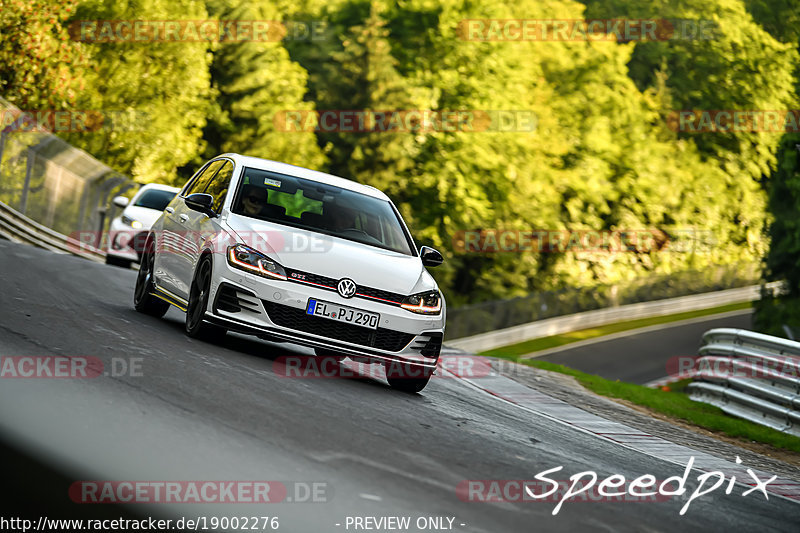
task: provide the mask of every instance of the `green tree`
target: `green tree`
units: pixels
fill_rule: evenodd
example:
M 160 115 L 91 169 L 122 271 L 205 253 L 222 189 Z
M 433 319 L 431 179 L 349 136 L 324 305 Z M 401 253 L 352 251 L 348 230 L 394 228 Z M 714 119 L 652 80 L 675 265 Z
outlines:
M 458 257 L 450 250 L 456 231 L 474 228 L 521 225 L 514 213 L 535 211 L 531 203 L 547 204 L 543 196 L 535 203 L 531 174 L 547 175 L 547 164 L 535 165 L 536 158 L 528 155 L 534 136 L 529 132 L 478 132 L 438 131 L 434 128 L 419 129 L 406 123 L 398 130 L 365 133 L 333 132 L 319 134 L 323 142 L 331 143 L 331 169 L 336 173 L 379 187 L 393 198 L 421 242 L 440 247 L 449 260 L 433 273 L 446 286 L 458 286 L 460 294 L 487 297 L 513 290 L 523 290 L 528 276 L 517 273 L 536 261 L 532 255 L 514 263 L 518 271 L 496 269 L 494 276 L 488 274 L 492 263 L 509 257 L 484 258 L 473 255 Z M 478 116 L 481 112 L 519 108 L 531 114 L 533 100 L 527 84 L 525 60 L 509 55 L 494 60 L 495 51 L 484 49 L 476 59 L 473 44 L 460 41 L 457 35 L 459 12 L 445 13 L 442 6 L 410 2 L 401 7 L 382 2 L 353 1 L 324 12 L 336 40 L 289 47 L 293 54 L 310 72 L 311 92 L 320 109 L 348 109 L 380 111 L 463 111 Z M 498 62 L 497 70 L 514 78 L 513 90 L 502 96 L 497 89 L 508 84 L 503 80 L 484 77 L 492 62 Z M 416 59 L 401 50 L 416 49 Z M 513 190 L 525 196 L 508 196 Z M 425 24 L 414 25 L 417 16 Z
M 178 183 L 177 169 L 197 156 L 203 147 L 202 132 L 211 104 L 209 42 L 183 39 L 175 42 L 121 40 L 117 42 L 91 42 L 84 44 L 90 56 L 90 67 L 86 74 L 88 89 L 79 95 L 77 107 L 88 110 L 96 110 L 117 120 L 105 122 L 96 132 L 70 134 L 67 140 L 91 153 L 119 171 L 130 175 L 139 182 Z M 76 23 L 83 20 L 202 20 L 208 17 L 204 4 L 201 0 L 125 0 L 109 3 L 98 0 L 84 0 L 73 18 Z
M 675 109 L 688 110 L 768 110 L 792 108 L 795 103 L 793 72 L 800 60 L 794 46 L 779 42 L 754 21 L 741 0 L 658 0 L 646 3 L 611 0 L 586 0 L 588 17 L 623 17 L 673 20 L 675 32 L 670 40 L 638 42 L 630 62 L 630 75 L 642 90 L 656 85 L 656 75 L 664 64 L 669 75 L 666 82 L 673 94 Z M 680 133 L 683 138 L 691 138 L 706 157 L 713 158 L 731 178 L 732 186 L 731 197 L 740 198 L 747 190 L 736 190 L 736 183 L 742 183 L 744 175 L 759 181 L 773 166 L 780 134 L 754 131 L 731 131 L 733 132 Z M 708 21 L 713 29 L 705 34 L 691 30 L 682 20 Z
M 432 4 L 423 0 L 396 3 L 349 0 L 331 6 L 307 8 L 330 22 L 336 40 L 320 43 L 289 43 L 291 55 L 309 70 L 310 93 L 320 109 L 354 109 L 515 110 L 535 113 L 537 120 L 535 131 L 487 132 L 400 131 L 363 133 L 331 132 L 318 135 L 329 145 L 332 171 L 387 190 L 416 231 L 418 240 L 442 247 L 449 261 L 434 274 L 464 300 L 505 297 L 556 286 L 616 281 L 651 272 L 668 272 L 758 258 L 765 251 L 760 235 L 765 207 L 755 179 L 732 185 L 731 175 L 690 138 L 682 138 L 666 126 L 667 110 L 675 108 L 678 90 L 670 85 L 671 65 L 665 58 L 658 65 L 652 86 L 639 87 L 629 72 L 640 44 L 564 42 L 478 42 L 463 40 L 458 22 L 471 18 L 512 18 L 522 11 L 530 18 L 579 19 L 584 17 L 582 5 L 567 1 L 542 5 L 535 2 L 495 3 L 490 8 L 456 0 Z M 662 229 L 666 232 L 690 226 L 713 232 L 718 245 L 701 253 L 559 254 L 462 254 L 452 248 L 457 231 L 481 228 L 516 229 Z
M 623 0 L 587 0 L 587 17 L 592 18 L 630 17 L 670 20 L 675 31 L 671 39 L 657 42 L 633 42 L 634 50 L 628 63 L 629 75 L 641 90 L 657 95 L 662 124 L 669 120 L 668 110 L 759 110 L 792 109 L 797 103 L 793 75 L 800 63 L 798 53 L 791 44 L 783 44 L 768 34 L 748 13 L 740 0 L 662 0 L 645 4 Z M 757 259 L 765 253 L 766 198 L 763 185 L 776 165 L 776 152 L 782 133 L 744 130 L 725 132 L 697 132 L 678 131 L 673 141 L 679 149 L 670 168 L 685 180 L 679 188 L 695 204 L 692 209 L 670 207 L 669 217 L 694 212 L 684 223 L 697 220 L 702 226 L 713 229 L 717 243 L 711 264 Z M 712 22 L 713 32 L 693 34 L 685 21 L 703 22 Z M 646 154 L 646 150 L 635 150 L 634 154 Z
M 764 278 L 768 281 L 784 281 L 782 289 L 765 291 L 762 298 L 754 304 L 756 312 L 754 321 L 757 328 L 764 332 L 784 336 L 783 324 L 792 327 L 797 335 L 800 321 L 800 227 L 796 222 L 800 207 L 800 133 L 787 133 L 782 140 L 777 155 L 777 164 L 767 181 L 769 194 L 768 210 L 772 218 L 769 231 L 770 247 L 764 263 Z M 775 38 L 783 42 L 796 44 L 800 50 L 800 8 L 793 0 L 746 0 L 747 8 L 757 22 Z M 800 95 L 800 66 L 795 71 L 796 92 Z
M 282 43 L 276 40 L 271 42 L 251 41 L 221 43 L 216 47 L 211 68 L 212 83 L 217 95 L 216 108 L 204 130 L 204 138 L 207 142 L 204 159 L 223 152 L 236 152 L 316 168 L 322 167 L 326 161 L 313 132 L 293 132 L 281 131 L 281 114 L 288 112 L 313 112 L 314 104 L 304 100 L 307 77 L 305 70 L 291 60 Z M 240 20 L 279 21 L 283 18 L 278 8 L 271 1 L 237 2 L 229 0 L 210 0 L 207 5 L 211 15 L 222 20 Z
M 757 22 L 771 35 L 782 42 L 800 42 L 800 7 L 795 0 L 744 0 L 748 11 Z
M 0 95 L 24 110 L 47 110 L 68 109 L 75 103 L 77 95 L 84 87 L 82 71 L 86 63 L 81 43 L 71 41 L 64 23 L 75 11 L 77 1 L 29 0 L 0 0 Z
M 765 269 L 764 276 L 767 281 L 784 281 L 780 290 L 763 292 L 762 299 L 754 304 L 755 312 L 755 326 L 763 332 L 780 336 L 784 336 L 783 325 L 800 329 L 800 222 L 798 218 L 800 207 L 800 135 L 794 134 L 785 137 L 778 152 L 778 165 L 769 182 L 769 210 L 773 218 L 769 231 L 770 247 L 765 260 Z

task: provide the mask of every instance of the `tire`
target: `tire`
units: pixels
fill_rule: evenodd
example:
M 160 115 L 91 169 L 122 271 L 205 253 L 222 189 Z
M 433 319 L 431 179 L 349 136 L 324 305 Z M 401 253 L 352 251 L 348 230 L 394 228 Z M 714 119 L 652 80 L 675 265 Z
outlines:
M 212 267 L 211 259 L 207 256 L 201 259 L 195 272 L 191 285 L 186 315 L 185 332 L 189 337 L 207 340 L 212 340 L 222 337 L 227 333 L 226 329 L 203 321 L 208 302 L 211 281 Z
M 396 390 L 408 393 L 417 393 L 423 390 L 427 385 L 433 373 L 433 369 L 422 368 L 417 365 L 413 365 L 397 363 L 390 363 L 386 368 L 386 375 L 389 385 Z
M 150 294 L 154 291 L 152 276 L 154 259 L 153 247 L 152 242 L 143 257 L 137 277 L 134 293 L 134 308 L 141 313 L 160 318 L 166 313 L 170 306 L 170 304 Z
M 107 254 L 105 262 L 108 265 L 115 266 L 128 269 L 131 267 L 132 262 L 129 260 L 118 258 L 114 256 L 108 255 Z

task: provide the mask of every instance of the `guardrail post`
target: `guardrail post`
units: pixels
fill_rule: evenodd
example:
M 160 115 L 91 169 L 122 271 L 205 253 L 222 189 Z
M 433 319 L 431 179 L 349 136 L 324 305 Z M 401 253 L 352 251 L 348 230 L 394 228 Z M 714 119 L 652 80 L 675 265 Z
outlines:
M 29 191 L 31 177 L 35 160 L 36 154 L 33 150 L 28 150 L 27 153 L 28 154 L 27 158 L 26 173 L 19 207 L 19 211 L 24 215 L 26 214 L 28 191 Z
M 49 194 L 46 220 L 45 225 L 48 227 L 53 227 L 55 215 L 56 207 L 59 201 L 59 198 L 61 194 L 61 187 L 63 172 L 63 167 L 59 166 L 56 172 L 54 190 Z
M 2 179 L 3 172 L 3 168 L 2 163 L 4 150 L 8 133 L 9 132 L 3 131 L 0 134 L 0 179 Z
M 107 208 L 104 206 L 99 206 L 97 209 L 98 217 L 99 221 L 98 225 L 97 236 L 95 240 L 95 247 L 101 250 L 103 242 L 104 227 Z

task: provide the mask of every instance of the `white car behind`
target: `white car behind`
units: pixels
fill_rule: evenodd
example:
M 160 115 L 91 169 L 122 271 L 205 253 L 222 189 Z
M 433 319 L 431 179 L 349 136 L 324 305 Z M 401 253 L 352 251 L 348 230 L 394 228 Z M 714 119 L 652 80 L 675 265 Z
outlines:
M 123 209 L 122 213 L 113 219 L 110 226 L 106 259 L 107 264 L 128 268 L 131 264 L 140 262 L 145 240 L 150 229 L 166 207 L 181 189 L 159 184 L 148 184 L 142 186 L 130 201 L 122 196 L 118 196 L 113 199 L 114 205 Z

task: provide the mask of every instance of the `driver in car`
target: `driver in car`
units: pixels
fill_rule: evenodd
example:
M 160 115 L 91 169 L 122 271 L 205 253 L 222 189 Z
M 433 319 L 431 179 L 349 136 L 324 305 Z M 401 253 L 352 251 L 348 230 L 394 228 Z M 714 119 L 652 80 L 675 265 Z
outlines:
M 265 189 L 252 185 L 245 185 L 242 189 L 242 209 L 244 214 L 250 216 L 256 216 L 260 215 L 267 199 Z

